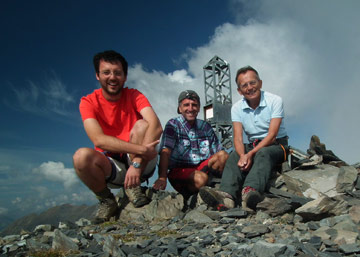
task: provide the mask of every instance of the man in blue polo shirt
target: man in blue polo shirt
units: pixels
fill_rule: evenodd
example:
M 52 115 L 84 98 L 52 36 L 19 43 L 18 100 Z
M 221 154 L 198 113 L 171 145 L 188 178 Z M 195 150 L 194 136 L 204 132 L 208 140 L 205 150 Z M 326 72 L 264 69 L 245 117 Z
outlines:
M 282 99 L 278 96 L 262 90 L 262 82 L 257 71 L 249 65 L 238 70 L 235 79 L 239 94 L 244 97 L 233 105 L 231 112 L 233 126 L 234 142 L 235 150 L 230 155 L 225 165 L 219 190 L 212 189 L 207 187 L 200 190 L 200 195 L 207 204 L 218 209 L 225 208 L 230 208 L 241 201 L 237 198 L 241 195 L 242 203 L 243 207 L 247 207 L 255 210 L 257 205 L 263 198 L 262 194 L 265 190 L 273 169 L 277 165 L 286 160 L 287 136 L 283 121 L 284 115 L 283 104 Z M 243 143 L 243 133 L 244 131 L 249 141 L 248 145 Z

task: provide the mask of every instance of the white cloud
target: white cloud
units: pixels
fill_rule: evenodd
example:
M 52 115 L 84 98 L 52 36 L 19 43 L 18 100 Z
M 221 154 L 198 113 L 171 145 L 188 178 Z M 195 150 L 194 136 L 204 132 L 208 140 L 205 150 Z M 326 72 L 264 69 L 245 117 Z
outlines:
M 51 190 L 47 187 L 43 186 L 31 186 L 33 187 L 29 187 L 34 191 L 35 191 L 35 194 L 40 198 L 45 198 L 49 195 Z
M 181 90 L 190 88 L 196 90 L 204 100 L 204 90 L 203 67 L 215 54 L 230 63 L 232 88 L 235 88 L 234 76 L 237 69 L 249 64 L 258 70 L 263 81 L 263 89 L 279 95 L 283 98 L 285 104 L 286 120 L 290 134 L 290 143 L 296 147 L 306 150 L 312 134 L 317 134 L 323 142 L 341 158 L 351 163 L 359 161 L 358 151 L 354 150 L 359 144 L 357 133 L 360 121 L 355 112 L 360 109 L 360 102 L 357 98 L 360 92 L 360 75 L 357 71 L 360 63 L 360 33 L 357 27 L 360 22 L 360 16 L 356 13 L 360 6 L 360 1 L 348 1 L 344 2 L 334 1 L 294 1 L 277 0 L 273 1 L 232 1 L 235 10 L 239 2 L 242 9 L 237 13 L 240 24 L 224 24 L 218 27 L 208 43 L 195 49 L 190 49 L 186 55 L 189 67 L 187 71 L 175 71 L 167 75 L 157 71 L 147 72 L 139 65 L 129 71 L 130 81 L 147 95 L 163 124 L 170 118 L 176 115 L 177 96 Z M 235 89 L 233 92 L 233 103 L 240 99 Z M 187 74 L 193 74 L 191 80 L 186 80 Z M 252 18 L 244 23 L 244 17 Z M 244 16 L 243 10 L 250 11 Z
M 176 111 L 177 105 L 177 98 L 180 92 L 187 89 L 193 89 L 197 87 L 196 82 L 198 81 L 192 78 L 184 71 L 175 71 L 172 73 L 168 74 L 158 71 L 147 72 L 141 65 L 136 65 L 133 67 L 129 67 L 127 82 L 127 86 L 131 88 L 136 88 L 146 95 L 160 119 L 163 126 L 171 118 L 177 115 Z
M 10 202 L 15 205 L 21 203 L 22 202 L 22 198 L 20 197 L 16 197 L 15 199 Z
M 177 82 L 181 84 L 185 83 L 192 82 L 193 79 L 188 74 L 186 70 L 182 69 L 183 70 L 177 70 L 169 74 L 168 73 L 169 80 L 173 82 Z
M 8 209 L 6 208 L 0 207 L 0 215 L 6 215 L 8 213 Z
M 39 174 L 44 176 L 47 180 L 59 182 L 63 183 L 64 187 L 68 189 L 80 181 L 78 179 L 73 168 L 65 168 L 64 164 L 62 162 L 58 162 L 48 161 L 49 162 L 42 163 L 38 168 L 34 168 L 33 171 L 35 174 Z
M 10 89 L 15 93 L 15 101 L 6 99 L 2 101 L 8 106 L 14 109 L 25 112 L 29 112 L 33 114 L 52 117 L 54 114 L 62 116 L 71 116 L 75 114 L 71 110 L 71 104 L 75 104 L 75 100 L 72 94 L 68 92 L 65 84 L 58 78 L 53 71 L 51 76 L 46 78 L 42 83 L 29 80 L 27 83 L 27 87 L 20 87 L 10 84 Z

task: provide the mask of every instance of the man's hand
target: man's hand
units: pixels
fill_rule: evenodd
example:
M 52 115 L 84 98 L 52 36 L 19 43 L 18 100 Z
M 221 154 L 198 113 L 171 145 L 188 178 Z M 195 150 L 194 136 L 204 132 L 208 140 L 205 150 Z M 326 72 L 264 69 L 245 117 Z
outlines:
M 132 166 L 131 165 L 127 171 L 125 178 L 124 185 L 125 188 L 133 188 L 139 186 L 140 186 L 141 182 L 140 183 L 141 170 L 140 168 L 136 168 Z
M 157 140 L 153 142 L 146 145 L 145 144 L 146 150 L 146 152 L 140 156 L 143 158 L 143 159 L 149 161 L 155 158 L 158 154 L 158 153 L 155 148 L 155 146 L 161 141 Z
M 247 171 L 250 170 L 250 169 L 252 165 L 252 157 L 251 155 L 247 153 L 248 154 L 241 155 L 239 160 L 238 163 L 239 168 L 243 171 Z
M 159 177 L 161 178 L 159 178 L 154 182 L 153 187 L 156 190 L 165 190 L 167 183 L 167 178 Z
M 214 154 L 210 159 L 208 163 L 208 167 L 221 172 L 223 171 L 227 158 L 228 160 L 229 155 L 226 151 L 222 150 Z

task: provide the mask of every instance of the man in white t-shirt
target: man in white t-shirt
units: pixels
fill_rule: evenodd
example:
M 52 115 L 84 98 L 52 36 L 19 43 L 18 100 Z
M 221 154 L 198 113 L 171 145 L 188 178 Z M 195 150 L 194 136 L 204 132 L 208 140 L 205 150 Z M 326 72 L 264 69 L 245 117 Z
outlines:
M 249 65 L 238 70 L 235 79 L 239 94 L 244 97 L 234 104 L 231 111 L 233 126 L 234 142 L 235 150 L 230 155 L 225 165 L 219 191 L 207 187 L 200 190 L 200 195 L 207 204 L 220 210 L 221 209 L 232 208 L 241 201 L 237 198 L 241 195 L 242 205 L 255 210 L 258 203 L 263 200 L 263 195 L 271 175 L 272 171 L 276 165 L 280 164 L 286 160 L 287 136 L 283 121 L 284 115 L 283 104 L 282 99 L 278 96 L 262 90 L 262 82 L 257 71 Z M 244 144 L 243 135 L 244 131 L 249 140 L 249 144 Z

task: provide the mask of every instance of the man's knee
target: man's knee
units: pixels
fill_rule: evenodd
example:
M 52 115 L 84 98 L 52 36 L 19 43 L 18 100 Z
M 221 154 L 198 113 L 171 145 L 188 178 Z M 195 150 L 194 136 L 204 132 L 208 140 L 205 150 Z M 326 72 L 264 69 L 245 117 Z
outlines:
M 272 145 L 272 146 L 261 148 L 256 154 L 254 160 L 269 160 L 273 163 L 278 163 L 283 161 L 284 157 L 284 153 L 282 149 L 279 145 Z
M 77 150 L 73 156 L 73 164 L 75 169 L 77 173 L 87 169 L 90 166 L 96 161 L 96 156 L 101 153 L 99 153 L 93 149 L 89 148 L 81 148 Z
M 201 171 L 194 171 L 193 175 L 193 179 L 194 185 L 196 189 L 199 189 L 207 184 L 208 180 L 208 175 L 205 173 Z
M 148 122 L 142 119 L 141 119 L 137 121 L 136 122 L 133 127 L 130 133 L 130 137 L 136 136 L 139 135 L 144 135 L 149 126 Z

